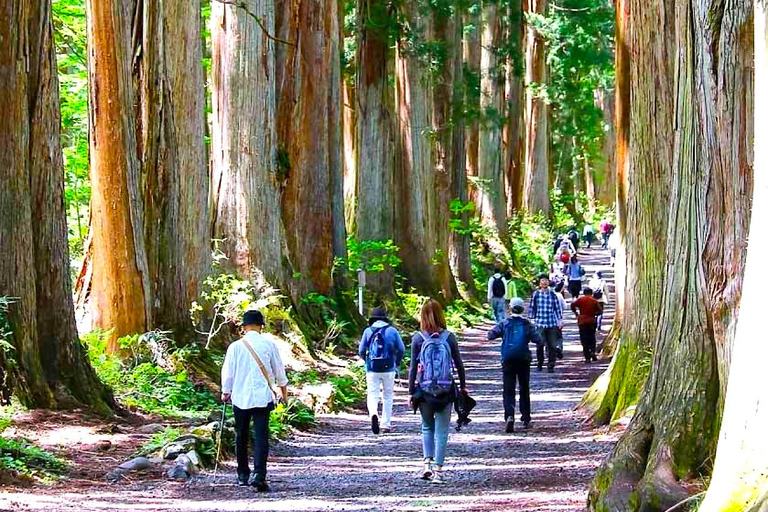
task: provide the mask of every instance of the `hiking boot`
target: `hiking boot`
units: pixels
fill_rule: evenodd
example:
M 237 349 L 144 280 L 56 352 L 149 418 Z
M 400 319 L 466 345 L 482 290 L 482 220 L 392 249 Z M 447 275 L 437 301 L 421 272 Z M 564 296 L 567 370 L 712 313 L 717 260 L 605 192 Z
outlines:
M 509 434 L 514 433 L 514 419 L 511 415 L 510 417 L 508 417 L 506 421 L 505 432 Z
M 378 434 L 380 433 L 380 429 L 378 417 L 377 415 L 373 415 L 372 417 L 371 415 L 371 429 L 374 434 Z
M 436 466 L 433 472 L 431 483 L 436 484 L 446 484 L 447 482 L 443 474 L 442 467 L 443 466 Z
M 563 354 L 563 350 L 560 348 L 558 348 L 557 351 L 557 358 L 559 359 L 563 359 L 564 355 Z
M 432 460 L 430 459 L 425 459 L 424 463 L 424 467 L 420 475 L 420 478 L 424 480 L 428 480 L 432 478 L 433 476 L 432 464 Z
M 543 369 L 543 365 L 539 364 L 537 367 L 537 371 L 541 372 Z
M 237 480 L 237 485 L 240 486 L 247 486 L 249 485 L 249 481 L 248 476 L 246 476 L 238 475 Z
M 389 426 L 387 427 L 381 427 L 380 432 L 383 434 L 388 434 L 392 432 L 393 431 L 393 427 Z
M 265 480 L 257 480 L 250 485 L 258 492 L 269 492 L 269 487 Z
M 548 369 L 548 373 L 553 373 L 555 372 L 555 368 L 553 367 L 549 368 Z
M 598 360 L 598 359 L 594 354 L 592 357 L 592 362 L 597 362 Z
M 523 422 L 523 430 L 527 430 L 531 428 L 531 421 L 529 420 Z

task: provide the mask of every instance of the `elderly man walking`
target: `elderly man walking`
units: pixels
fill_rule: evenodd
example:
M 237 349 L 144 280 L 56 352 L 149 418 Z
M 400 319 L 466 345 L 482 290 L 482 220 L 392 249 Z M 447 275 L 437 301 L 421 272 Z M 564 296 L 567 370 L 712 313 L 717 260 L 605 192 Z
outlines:
M 222 401 L 232 403 L 235 420 L 235 447 L 237 462 L 237 474 L 238 484 L 242 486 L 250 485 L 260 492 L 267 492 L 269 488 L 266 481 L 267 461 L 269 450 L 269 414 L 275 408 L 276 396 L 272 386 L 273 381 L 280 387 L 282 401 L 287 401 L 287 380 L 282 360 L 273 342 L 260 334 L 265 323 L 262 312 L 252 310 L 245 312 L 242 323 L 243 337 L 230 345 L 227 350 L 222 370 Z M 248 439 L 251 421 L 253 425 L 251 433 L 254 452 L 253 458 L 254 470 L 251 474 L 248 459 Z

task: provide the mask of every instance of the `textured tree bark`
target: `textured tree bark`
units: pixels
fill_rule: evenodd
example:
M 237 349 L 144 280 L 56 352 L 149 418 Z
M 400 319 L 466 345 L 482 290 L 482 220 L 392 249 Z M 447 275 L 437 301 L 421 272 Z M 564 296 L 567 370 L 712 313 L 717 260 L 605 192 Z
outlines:
M 395 221 L 394 142 L 392 106 L 393 94 L 389 82 L 391 59 L 389 51 L 389 32 L 392 24 L 388 3 L 382 0 L 357 0 L 357 59 L 356 82 L 358 115 L 357 130 L 358 151 L 357 170 L 357 186 L 356 239 L 361 240 L 395 240 Z M 389 273 L 371 276 L 370 288 L 377 293 L 390 294 L 394 291 L 394 276 Z
M 479 13 L 465 14 L 465 24 L 474 27 L 464 32 L 463 53 L 467 74 L 464 79 L 468 82 L 480 81 L 482 20 Z M 480 97 L 476 95 L 468 85 L 466 100 L 466 111 L 472 114 L 466 126 L 466 172 L 468 177 L 477 178 L 478 174 L 478 165 L 479 133 L 480 123 L 478 117 L 480 110 Z M 468 180 L 469 192 L 468 198 L 478 207 L 479 203 L 478 190 L 471 180 Z
M 507 15 L 508 23 L 506 29 L 507 46 L 512 49 L 512 54 L 507 58 L 506 75 L 506 104 L 507 108 L 506 117 L 507 121 L 504 127 L 504 179 L 506 194 L 506 213 L 508 218 L 522 209 L 525 149 L 525 78 L 524 71 L 525 67 L 523 50 L 524 30 L 522 1 L 510 1 L 507 7 Z
M 6 71 L 0 75 L 0 104 L 6 113 L 0 121 L 0 134 L 7 135 L 0 147 L 0 167 L 3 173 L 0 185 L 0 239 L 0 245 L 10 252 L 0 263 L 0 295 L 16 297 L 9 314 L 14 346 L 13 357 L 18 363 L 10 383 L 23 404 L 32 407 L 46 407 L 69 397 L 102 408 L 113 404 L 111 397 L 92 369 L 77 336 L 71 290 L 64 196 L 63 163 L 60 142 L 59 96 L 50 0 L 36 3 L 8 2 L 0 15 L 0 39 L 6 42 L 0 50 L 0 67 Z
M 415 3 L 401 5 L 401 14 L 407 25 L 407 37 L 400 37 L 396 51 L 395 77 L 396 83 L 396 102 L 398 110 L 398 146 L 396 161 L 396 182 L 399 206 L 396 211 L 396 241 L 401 248 L 404 272 L 410 283 L 422 293 L 448 301 L 455 295 L 456 288 L 449 268 L 447 236 L 441 236 L 438 231 L 444 219 L 449 216 L 449 204 L 442 201 L 440 191 L 445 189 L 446 170 L 437 168 L 431 138 L 440 138 L 440 130 L 433 124 L 434 100 L 429 91 L 434 85 L 415 49 L 412 45 L 422 38 L 431 36 L 430 18 L 433 14 L 423 10 Z
M 346 248 L 344 224 L 342 179 L 343 173 L 341 126 L 341 83 L 339 53 L 338 7 L 335 0 L 295 0 L 282 3 L 278 12 L 276 27 L 280 39 L 293 42 L 292 46 L 282 44 L 277 53 L 277 77 L 279 85 L 278 108 L 278 140 L 287 160 L 286 172 L 281 177 L 281 211 L 289 260 L 295 277 L 289 286 L 294 303 L 310 292 L 331 295 L 333 288 L 334 257 L 346 255 L 336 244 L 338 237 Z
M 590 164 L 589 158 L 585 156 L 583 166 L 583 173 L 584 177 L 585 191 L 587 198 L 590 212 L 594 212 L 597 204 L 595 178 L 594 171 Z
M 212 162 L 214 216 L 212 222 L 214 239 L 222 240 L 220 247 L 228 258 L 228 266 L 243 278 L 252 279 L 260 274 L 273 283 L 282 282 L 283 270 L 278 182 L 289 171 L 286 151 L 278 152 L 276 127 L 275 42 L 268 37 L 265 30 L 272 34 L 275 30 L 275 13 L 273 0 L 245 0 L 245 8 L 213 2 L 211 16 L 213 105 Z M 259 17 L 264 25 L 264 31 L 249 13 Z
M 600 108 L 603 113 L 604 124 L 608 127 L 604 134 L 602 152 L 602 162 L 594 169 L 598 170 L 596 182 L 596 199 L 603 204 L 609 205 L 615 203 L 616 183 L 616 128 L 615 121 L 616 117 L 615 110 L 616 95 L 614 90 L 600 90 L 596 92 L 596 105 Z
M 665 103 L 673 114 L 674 129 L 666 238 L 658 302 L 641 305 L 658 310 L 655 324 L 649 324 L 644 332 L 653 334 L 650 374 L 630 427 L 598 473 L 590 493 L 590 504 L 594 509 L 627 510 L 665 510 L 688 495 L 679 481 L 698 475 L 714 451 L 732 339 L 732 328 L 739 302 L 752 183 L 751 126 L 752 70 L 749 62 L 752 49 L 751 1 L 745 0 L 734 4 L 678 2 L 668 19 L 660 20 L 656 9 L 631 5 L 632 31 L 641 41 L 649 27 L 658 27 L 674 21 L 669 31 L 654 31 L 663 37 L 661 44 L 673 59 L 677 73 L 673 95 Z M 658 52 L 652 58 L 638 59 L 640 66 L 655 63 L 656 77 L 632 99 L 632 113 L 650 106 L 641 100 L 658 91 L 660 62 L 654 62 Z M 624 335 L 633 330 L 635 316 L 640 310 L 627 293 L 625 300 Z M 644 187 L 648 187 L 649 168 L 633 161 L 632 173 L 645 169 Z M 629 272 L 627 278 L 647 287 L 647 277 Z M 632 124 L 631 152 L 636 150 L 635 141 L 644 136 Z M 648 235 L 640 228 L 641 242 L 647 245 Z M 634 246 L 628 244 L 628 263 Z M 652 114 L 658 126 L 659 110 Z
M 762 233 L 768 219 L 768 150 L 764 143 L 768 134 L 768 102 L 764 95 L 756 94 L 754 102 L 754 163 L 755 167 L 753 204 L 747 260 L 745 269 L 743 293 L 733 347 L 729 383 L 712 479 L 704 501 L 699 508 L 699 512 L 756 512 L 766 510 L 768 502 L 768 438 L 765 434 L 768 429 L 768 398 L 765 386 L 755 385 L 756 376 L 761 375 L 768 352 L 768 347 L 757 333 L 762 332 L 764 315 L 762 285 L 763 264 L 762 257 L 768 249 L 768 243 Z M 768 86 L 768 39 L 766 31 L 768 12 L 764 3 L 758 1 L 754 3 L 755 91 L 761 91 L 763 86 Z
M 529 23 L 526 33 L 526 136 L 525 177 L 523 192 L 523 205 L 530 212 L 543 212 L 548 214 L 550 210 L 549 187 L 548 108 L 544 100 L 537 90 L 537 85 L 546 83 L 545 40 Z M 547 14 L 548 0 L 527 0 L 526 8 L 529 13 Z
M 209 184 L 205 145 L 205 108 L 200 6 L 200 0 L 140 1 L 134 34 L 141 38 L 141 50 L 138 54 L 135 78 L 138 84 L 138 154 L 142 169 L 142 185 L 145 222 L 145 234 L 153 310 L 153 327 L 175 330 L 181 336 L 189 327 L 189 306 L 198 295 L 199 287 L 210 269 Z
M 344 172 L 343 179 L 346 229 L 348 233 L 356 233 L 357 173 L 357 108 L 357 101 L 356 86 L 343 79 L 342 89 L 343 99 L 343 127 L 344 149 Z
M 91 200 L 93 240 L 93 278 L 91 288 L 91 303 L 94 326 L 113 332 L 110 350 L 116 350 L 116 338 L 145 330 L 152 324 L 151 295 L 147 260 L 143 236 L 144 223 L 139 180 L 140 167 L 136 155 L 135 118 L 133 108 L 135 99 L 131 78 L 132 52 L 131 29 L 135 6 L 133 2 L 119 2 L 115 0 L 87 0 L 88 34 L 90 157 L 92 196 Z
M 480 105 L 483 118 L 479 131 L 478 154 L 478 204 L 481 221 L 486 225 L 497 229 L 502 239 L 506 239 L 508 235 L 506 212 L 506 193 L 504 181 L 502 141 L 502 129 L 504 121 L 504 104 L 505 68 L 498 54 L 504 38 L 502 22 L 503 12 L 499 12 L 503 7 L 496 2 L 484 2 L 481 43 L 481 90 Z

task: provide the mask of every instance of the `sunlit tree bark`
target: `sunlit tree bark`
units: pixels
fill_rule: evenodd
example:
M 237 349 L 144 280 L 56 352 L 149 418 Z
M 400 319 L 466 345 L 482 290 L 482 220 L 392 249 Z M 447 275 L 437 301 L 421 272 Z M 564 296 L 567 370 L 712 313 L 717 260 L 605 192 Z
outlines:
M 506 108 L 506 122 L 504 128 L 504 143 L 505 147 L 504 162 L 504 181 L 506 193 L 506 213 L 508 218 L 522 208 L 525 152 L 525 71 L 523 43 L 524 39 L 524 21 L 522 7 L 522 1 L 509 1 L 507 8 L 506 45 L 510 50 L 510 54 L 507 59 L 506 72 L 506 90 L 505 94 Z
M 11 357 L 17 362 L 1 380 L 12 389 L 23 404 L 32 407 L 48 407 L 68 397 L 99 408 L 113 405 L 111 396 L 95 375 L 77 335 L 71 289 L 64 196 L 64 180 L 60 136 L 59 96 L 50 0 L 39 2 L 6 2 L 0 13 L 0 59 L 0 106 L 6 114 L 0 117 L 0 133 L 6 136 L 0 146 L 0 244 L 6 252 L 0 263 L 0 295 L 12 297 L 8 320 L 13 332 Z
M 675 5 L 630 4 L 632 50 L 640 57 L 632 63 L 631 132 L 630 149 L 631 175 L 643 175 L 644 200 L 659 200 L 668 188 L 668 213 L 657 221 L 664 226 L 665 259 L 647 253 L 642 268 L 646 273 L 637 272 L 638 245 L 648 247 L 657 227 L 633 226 L 632 176 L 630 182 L 627 240 L 628 286 L 638 285 L 640 292 L 626 295 L 619 358 L 626 357 L 641 368 L 645 365 L 651 370 L 631 423 L 607 461 L 601 467 L 590 491 L 590 504 L 594 510 L 665 510 L 688 495 L 681 482 L 700 473 L 715 447 L 741 285 L 752 176 L 751 137 L 751 3 L 745 0 L 734 4 L 679 2 Z M 643 127 L 663 120 L 670 127 L 672 146 L 668 160 L 658 158 L 669 141 L 659 136 L 665 131 L 643 132 Z M 627 363 L 621 389 L 626 393 L 638 387 L 633 368 Z M 659 162 L 668 163 L 668 178 L 658 182 L 648 180 L 656 176 Z M 662 96 L 659 76 L 668 77 L 669 94 Z M 645 301 L 650 283 L 658 287 L 652 302 Z M 654 78 L 643 78 L 634 71 L 655 69 Z M 652 350 L 645 358 L 637 349 L 645 345 Z M 646 152 L 656 140 L 662 151 Z M 642 202 L 638 211 L 647 211 L 652 203 Z M 655 111 L 651 108 L 654 96 L 660 100 Z M 645 115 L 650 123 L 634 124 Z M 647 155 L 644 161 L 635 159 L 636 153 Z M 638 330 L 637 319 L 647 322 Z M 660 68 L 678 73 L 659 73 Z M 652 319 L 644 311 L 654 311 Z
M 764 308 L 762 279 L 763 271 L 763 256 L 768 249 L 768 244 L 762 230 L 768 220 L 768 149 L 763 142 L 768 135 L 768 101 L 764 95 L 756 94 L 754 98 L 754 163 L 755 167 L 753 203 L 747 261 L 745 270 L 743 292 L 734 342 L 730 373 L 721 429 L 712 479 L 699 512 L 760 512 L 768 508 L 768 438 L 765 434 L 768 429 L 768 398 L 765 386 L 756 385 L 757 376 L 762 374 L 764 362 L 768 356 L 768 347 L 759 334 L 763 329 Z M 768 86 L 768 36 L 766 32 L 768 13 L 763 2 L 754 2 L 755 90 L 761 92 L 763 86 Z
M 548 108 L 541 93 L 541 86 L 546 83 L 547 75 L 545 57 L 546 51 L 544 38 L 532 25 L 528 24 L 526 35 L 526 138 L 525 177 L 523 192 L 523 205 L 528 211 L 549 213 L 550 208 L 549 193 L 549 167 Z M 546 15 L 548 4 L 547 0 L 527 0 L 527 12 Z
M 469 178 L 478 178 L 478 156 L 480 99 L 479 93 L 481 56 L 481 42 L 482 20 L 478 12 L 464 14 L 466 28 L 464 33 L 463 48 L 463 56 L 466 72 L 464 78 L 467 94 L 465 100 L 465 108 L 470 116 L 469 121 L 466 125 L 466 137 L 465 141 L 466 147 L 465 164 L 467 176 L 469 181 L 469 193 L 468 198 L 477 206 L 479 202 L 477 189 Z
M 487 225 L 497 229 L 502 238 L 507 237 L 506 204 L 506 192 L 504 184 L 502 140 L 502 129 L 505 115 L 504 102 L 505 70 L 504 60 L 498 55 L 504 39 L 504 33 L 502 21 L 504 7 L 495 1 L 483 2 L 481 42 L 481 89 L 480 104 L 482 119 L 480 126 L 478 148 L 478 206 L 481 220 Z
M 135 69 L 139 110 L 137 127 L 138 153 L 142 171 L 142 187 L 145 222 L 145 234 L 153 310 L 153 327 L 175 330 L 179 336 L 190 327 L 189 307 L 198 295 L 199 286 L 210 270 L 209 183 L 205 146 L 204 91 L 200 5 L 199 0 L 141 1 L 133 33 L 141 37 L 141 48 Z
M 282 278 L 281 228 L 278 181 L 284 179 L 288 169 L 284 150 L 278 154 L 276 123 L 275 42 L 266 35 L 275 33 L 275 10 L 273 0 L 246 0 L 245 8 L 213 1 L 211 18 L 213 103 L 212 157 L 213 233 L 228 260 L 228 266 L 244 278 L 252 278 L 255 269 L 272 282 L 280 282 Z M 254 17 L 263 23 L 263 29 Z
M 90 160 L 92 195 L 91 208 L 93 239 L 93 273 L 90 298 L 94 326 L 113 332 L 111 349 L 116 350 L 115 338 L 129 334 L 146 331 L 152 324 L 151 293 L 147 259 L 144 242 L 144 221 L 140 185 L 140 167 L 136 152 L 137 145 L 134 110 L 135 96 L 131 77 L 133 50 L 131 27 L 135 11 L 133 2 L 121 2 L 114 0 L 87 0 L 88 35 Z

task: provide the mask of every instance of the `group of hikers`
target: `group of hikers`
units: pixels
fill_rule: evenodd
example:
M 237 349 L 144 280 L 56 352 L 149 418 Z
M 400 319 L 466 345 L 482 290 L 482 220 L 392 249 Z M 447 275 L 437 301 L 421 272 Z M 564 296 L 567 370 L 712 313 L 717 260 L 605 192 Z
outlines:
M 582 287 L 585 272 L 578 260 L 576 243 L 567 235 L 559 241 L 556 254 L 573 249 L 565 266 L 539 276 L 536 290 L 531 295 L 526 319 L 524 300 L 519 297 L 512 277 L 497 270 L 488 282 L 488 300 L 497 323 L 487 333 L 487 340 L 501 339 L 500 362 L 503 384 L 504 429 L 507 434 L 515 431 L 516 392 L 519 387 L 519 410 L 523 430 L 531 427 L 530 376 L 532 362 L 531 343 L 535 344 L 537 369 L 542 372 L 545 362 L 549 373 L 554 373 L 557 360 L 563 358 L 563 320 L 567 305 L 563 292 L 566 280 L 571 298 L 570 309 L 576 315 L 585 363 L 596 361 L 596 332 L 600 329 L 602 313 L 608 301 L 608 291 L 602 273 L 598 272 Z M 412 336 L 408 374 L 408 389 L 411 407 L 421 415 L 423 467 L 417 476 L 436 484 L 445 484 L 444 467 L 452 410 L 457 411 L 461 425 L 474 403 L 467 390 L 465 369 L 456 335 L 448 330 L 441 303 L 429 298 L 421 308 L 418 332 Z M 274 343 L 261 334 L 265 319 L 259 311 L 247 311 L 242 321 L 243 337 L 228 347 L 222 371 L 222 400 L 232 403 L 235 418 L 237 470 L 238 485 L 250 485 L 262 492 L 269 490 L 266 480 L 266 465 L 269 448 L 269 414 L 279 399 L 287 400 L 287 380 L 282 362 Z M 391 432 L 395 379 L 405 355 L 406 347 L 398 330 L 389 319 L 385 308 L 374 308 L 360 340 L 358 355 L 366 362 L 367 404 L 371 429 L 374 434 Z M 249 433 L 253 441 L 253 472 L 249 469 L 248 452 Z M 274 392 L 272 382 L 279 386 L 280 394 Z

